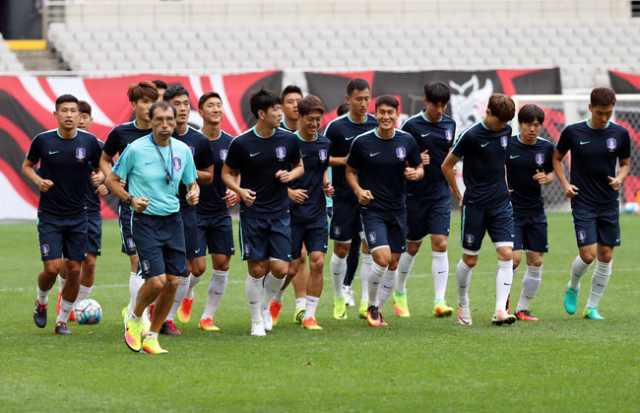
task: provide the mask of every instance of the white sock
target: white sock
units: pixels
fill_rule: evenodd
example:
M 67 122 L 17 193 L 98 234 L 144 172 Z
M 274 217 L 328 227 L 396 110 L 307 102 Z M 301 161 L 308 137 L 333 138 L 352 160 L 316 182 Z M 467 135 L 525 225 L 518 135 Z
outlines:
M 381 311 L 384 306 L 393 292 L 396 282 L 398 274 L 398 270 L 392 271 L 387 268 L 384 273 L 381 284 L 378 293 L 379 308 Z
M 228 271 L 213 270 L 213 274 L 208 287 L 208 296 L 204 311 L 201 319 L 213 318 L 221 299 L 225 292 L 228 281 Z
M 305 308 L 307 302 L 307 298 L 296 298 L 295 301 L 295 307 L 296 309 L 301 308 Z
M 45 305 L 43 304 L 48 304 L 48 295 L 50 290 L 44 291 L 39 288 L 39 286 L 37 286 L 37 300 L 40 304 Z
M 417 254 L 413 256 L 406 252 L 401 254 L 401 256 L 398 265 L 398 276 L 396 286 L 397 291 L 402 294 L 406 292 L 406 285 L 408 277 L 409 276 L 415 261 Z
M 591 292 L 586 307 L 597 307 L 609 281 L 612 271 L 612 261 L 607 263 L 596 261 L 596 267 L 593 274 L 591 282 Z
M 435 300 L 444 300 L 448 281 L 449 270 L 448 255 L 448 251 L 440 252 L 432 251 L 432 264 L 431 269 L 434 280 L 435 294 Z
M 504 261 L 498 260 L 498 266 L 495 279 L 496 287 L 496 311 L 503 310 L 505 309 L 507 300 L 510 294 L 513 277 L 513 260 Z
M 263 285 L 262 285 L 264 277 L 258 278 L 254 278 L 248 274 L 245 284 L 245 290 L 251 316 L 251 322 L 262 322 L 261 310 L 260 306 L 263 292 Z
M 516 308 L 516 312 L 528 309 L 531 300 L 534 298 L 541 283 L 542 267 L 530 266 L 527 265 L 527 269 L 525 272 L 522 282 L 522 289 L 519 301 Z
M 73 302 L 69 302 L 63 299 L 61 299 L 60 304 L 60 312 L 57 317 L 56 322 L 56 323 L 61 322 L 67 323 L 70 313 L 73 308 L 74 304 Z
M 83 300 L 88 298 L 91 292 L 93 287 L 88 287 L 81 285 L 80 286 L 79 292 L 75 303 L 76 303 Z
M 59 288 L 60 295 L 61 294 L 64 288 L 65 282 L 66 284 L 66 279 L 62 278 L 59 274 L 58 276 Z
M 572 264 L 570 280 L 569 285 L 572 289 L 576 290 L 580 290 L 580 283 L 582 276 L 586 273 L 590 266 L 590 264 L 586 264 L 579 255 L 575 259 Z
M 343 290 L 342 288 L 347 268 L 346 257 L 342 258 L 338 257 L 334 252 L 331 257 L 330 263 L 330 267 L 333 284 L 334 292 L 334 296 L 337 298 L 343 298 Z
M 175 294 L 174 302 L 170 311 L 165 321 L 173 321 L 181 304 L 183 300 L 186 296 L 190 283 L 189 277 L 179 277 L 179 284 Z
M 279 279 L 272 275 L 266 279 L 264 286 L 261 305 L 263 309 L 269 308 L 270 301 L 281 289 L 285 281 L 285 278 Z
M 469 299 L 468 292 L 472 276 L 472 268 L 466 265 L 461 258 L 457 265 L 455 273 L 457 286 L 458 296 L 458 304 L 464 307 L 469 307 Z
M 190 300 L 194 300 L 194 289 L 197 284 L 201 281 L 201 275 L 200 277 L 196 277 L 193 273 L 191 273 L 189 278 L 190 282 L 186 297 Z
M 147 340 L 158 339 L 158 333 L 150 331 L 146 334 L 145 341 Z
M 362 260 L 360 270 L 360 276 L 361 280 L 362 292 L 361 301 L 366 301 L 369 296 L 369 283 L 368 281 L 372 263 L 373 263 L 372 254 L 362 254 Z
M 133 312 L 136 302 L 137 297 L 139 290 L 144 283 L 145 282 L 142 276 L 138 276 L 136 272 L 130 272 L 129 287 L 130 293 L 129 312 Z
M 377 263 L 373 262 L 371 265 L 368 280 L 368 306 L 378 306 L 378 296 L 379 284 L 381 283 L 383 275 L 387 267 L 380 267 Z
M 315 318 L 315 314 L 319 301 L 319 297 L 307 296 L 306 301 L 306 310 L 304 319 Z
M 277 292 L 273 299 L 274 302 L 279 304 L 283 302 L 283 297 L 286 290 L 287 289 L 281 289 L 281 290 Z

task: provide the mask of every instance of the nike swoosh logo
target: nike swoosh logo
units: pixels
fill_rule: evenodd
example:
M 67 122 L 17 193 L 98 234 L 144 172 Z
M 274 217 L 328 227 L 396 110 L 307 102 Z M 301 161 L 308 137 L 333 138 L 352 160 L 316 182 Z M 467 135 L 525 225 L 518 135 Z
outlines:
M 488 143 L 481 144 L 481 148 L 482 146 L 483 148 L 487 146 L 490 142 L 486 142 Z
M 58 153 L 61 151 L 49 151 L 48 153 L 49 155 L 53 155 Z
M 590 143 L 590 141 L 583 141 L 585 142 L 581 141 L 580 140 L 580 145 L 584 145 Z
M 506 283 L 502 283 L 506 286 L 511 286 L 511 284 Z
M 388 286 L 383 284 L 383 288 L 388 289 L 390 289 L 394 287 L 392 286 Z
M 374 157 L 378 155 L 380 152 L 375 152 L 377 153 L 370 153 L 370 157 Z
M 355 138 L 355 136 L 350 136 L 352 137 L 346 137 L 345 140 L 347 141 L 351 140 Z
M 510 158 L 511 159 L 515 159 L 520 157 L 520 155 L 514 155 L 516 156 L 511 155 Z
M 427 134 L 421 134 L 422 137 L 425 137 L 430 135 L 430 133 L 425 133 Z
M 329 246 L 327 245 L 323 245 L 323 248 L 327 248 Z
M 216 295 L 222 295 L 222 293 L 216 292 L 213 293 Z
M 152 164 L 154 162 L 145 162 L 145 166 Z
M 254 157 L 260 154 L 260 152 L 256 152 L 258 153 L 250 153 L 250 157 Z
M 292 254 L 287 254 L 287 257 L 290 258 L 292 257 Z
M 617 241 L 615 242 L 620 242 L 620 238 L 619 238 L 615 240 Z
M 195 251 L 196 255 L 198 252 L 199 254 L 200 248 L 196 250 Z
M 258 303 L 259 302 L 251 302 L 250 300 L 249 304 L 252 305 L 254 305 Z
M 447 273 L 447 271 L 438 271 L 438 275 L 439 274 Z

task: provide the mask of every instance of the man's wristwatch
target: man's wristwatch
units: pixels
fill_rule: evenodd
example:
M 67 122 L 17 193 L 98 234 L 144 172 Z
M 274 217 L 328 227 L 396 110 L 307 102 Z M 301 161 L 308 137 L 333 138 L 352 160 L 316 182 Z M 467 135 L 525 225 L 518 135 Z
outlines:
M 133 197 L 132 195 L 131 195 L 127 198 L 126 203 L 129 205 L 131 205 Z

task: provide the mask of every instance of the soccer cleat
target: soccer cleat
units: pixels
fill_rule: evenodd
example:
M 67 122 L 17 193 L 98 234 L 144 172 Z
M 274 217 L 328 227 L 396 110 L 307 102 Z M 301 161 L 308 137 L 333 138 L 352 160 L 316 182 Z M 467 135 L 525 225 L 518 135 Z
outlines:
M 36 299 L 33 318 L 35 323 L 37 327 L 42 328 L 46 327 L 47 319 L 47 304 L 40 304 Z
M 398 316 L 406 318 L 410 317 L 410 312 L 408 307 L 407 298 L 407 293 L 401 293 L 394 289 L 393 296 L 395 306 L 395 311 Z
M 572 315 L 576 312 L 577 308 L 578 296 L 579 290 L 574 289 L 567 285 L 567 290 L 565 295 L 564 304 L 565 309 L 567 313 Z
M 535 317 L 533 317 L 529 311 L 530 310 L 525 309 L 523 310 L 517 311 L 515 315 L 516 316 L 518 320 L 527 321 L 538 321 L 539 319 Z
M 296 324 L 301 324 L 304 319 L 306 312 L 306 308 L 304 307 L 300 307 L 295 309 L 293 318 L 293 322 Z
M 343 295 L 345 298 L 345 305 L 349 307 L 351 307 L 355 306 L 354 296 L 353 293 L 353 289 L 349 286 L 344 286 L 343 284 Z
M 190 300 L 186 298 L 182 300 L 181 304 L 178 309 L 177 314 L 178 318 L 181 323 L 186 324 L 190 321 L 193 303 L 193 299 Z
M 359 309 L 359 318 L 364 319 L 368 318 L 367 317 L 368 305 L 368 301 L 361 301 Z
M 344 297 L 340 298 L 334 297 L 334 318 L 340 320 L 342 320 L 347 319 L 346 306 L 346 300 Z
M 123 309 L 121 313 L 121 315 L 124 319 L 127 315 L 128 311 L 128 306 L 124 308 Z
M 182 335 L 181 334 L 181 333 L 177 328 L 174 322 L 169 320 L 168 320 L 163 323 L 163 324 L 160 330 L 160 334 L 178 336 Z
M 59 315 L 61 307 L 60 308 L 60 304 L 62 299 L 61 291 L 59 294 L 57 303 L 56 308 L 56 314 Z
M 74 310 L 71 310 L 70 314 L 69 315 L 69 321 L 74 322 L 76 322 L 75 314 Z
M 151 354 L 168 354 L 169 352 L 161 347 L 157 338 L 146 338 L 143 343 L 142 345 L 142 349 L 144 353 Z
M 261 311 L 264 329 L 266 331 L 272 331 L 273 327 L 273 324 L 269 308 L 262 308 Z
M 140 321 L 136 322 L 132 321 L 129 317 L 124 318 L 125 332 L 125 342 L 128 348 L 135 352 L 140 352 L 142 345 L 141 330 L 142 326 Z
M 261 337 L 266 336 L 266 332 L 264 327 L 264 323 L 261 321 L 252 322 L 251 327 L 251 335 Z
M 493 315 L 492 320 L 491 319 L 493 325 L 502 326 L 500 325 L 506 324 L 510 325 L 510 324 L 514 323 L 517 319 L 515 315 L 511 315 L 505 310 L 499 310 Z
M 302 326 L 304 329 L 313 330 L 322 330 L 322 327 L 317 324 L 317 322 L 314 317 L 309 317 L 311 318 L 304 319 L 302 322 Z
M 57 323 L 56 323 L 54 331 L 55 331 L 55 334 L 64 335 L 70 335 L 73 333 L 67 329 L 67 323 L 63 322 L 59 322 Z
M 510 294 L 509 294 L 506 301 L 505 309 L 507 313 L 510 313 Z
M 466 307 L 459 304 L 458 305 L 458 323 L 461 325 L 472 325 L 472 319 L 470 309 L 467 305 Z
M 367 312 L 367 322 L 370 326 L 377 327 L 382 327 L 387 325 L 383 320 L 381 312 L 377 306 L 369 306 Z
M 433 314 L 436 317 L 440 318 L 449 317 L 453 315 L 454 310 L 446 304 L 445 300 L 440 299 L 436 299 L 434 303 L 434 307 Z
M 273 327 L 274 327 L 277 323 L 281 309 L 282 309 L 282 303 L 277 303 L 274 301 L 270 301 L 270 305 L 269 308 L 272 320 Z
M 583 316 L 585 319 L 598 320 L 605 320 L 605 318 L 600 315 L 598 311 L 597 307 L 585 307 L 585 308 L 583 312 Z
M 210 331 L 218 331 L 221 329 L 220 328 L 214 325 L 212 321 L 212 318 L 209 318 L 205 319 L 201 319 L 199 322 L 199 327 L 201 330 Z

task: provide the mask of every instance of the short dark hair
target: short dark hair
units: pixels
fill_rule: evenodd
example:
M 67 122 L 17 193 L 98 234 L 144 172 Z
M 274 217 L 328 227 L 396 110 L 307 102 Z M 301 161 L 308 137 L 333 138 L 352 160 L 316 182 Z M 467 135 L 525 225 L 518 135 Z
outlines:
M 62 95 L 61 95 L 56 99 L 55 106 L 56 111 L 58 111 L 59 106 L 65 103 L 74 103 L 78 104 L 78 99 L 74 96 L 70 94 L 64 94 Z
M 399 102 L 398 101 L 394 96 L 388 95 L 382 95 L 377 98 L 375 105 L 375 109 L 377 110 L 379 106 L 384 105 L 382 104 L 387 105 L 392 107 L 398 110 L 399 106 Z
M 165 91 L 168 87 L 167 83 L 166 82 L 162 80 L 157 79 L 152 81 L 151 82 L 159 89 L 165 89 Z
M 166 101 L 162 100 L 164 101 L 158 101 L 156 102 L 150 107 L 149 112 L 149 118 L 153 120 L 154 111 L 157 109 L 165 110 L 170 109 L 172 109 L 175 118 L 177 116 L 177 112 L 175 107 L 170 103 Z
M 350 80 L 347 85 L 347 96 L 351 96 L 354 91 L 357 90 L 369 90 L 371 89 L 369 83 L 365 80 L 360 78 L 357 78 Z
M 181 85 L 177 84 L 176 85 L 172 85 L 170 86 L 164 91 L 163 96 L 163 100 L 168 101 L 178 96 L 186 95 L 188 97 L 190 96 L 189 91 Z
M 448 104 L 450 100 L 450 91 L 449 87 L 445 84 L 441 82 L 431 82 L 424 85 L 424 89 L 425 97 L 427 101 L 433 104 Z
M 259 117 L 258 112 L 261 110 L 267 112 L 269 108 L 277 105 L 281 105 L 281 100 L 279 96 L 273 92 L 263 87 L 263 88 L 252 93 L 249 97 L 250 108 L 252 113 L 257 120 Z
M 509 122 L 514 118 L 515 114 L 515 104 L 513 100 L 508 96 L 503 94 L 497 93 L 493 93 L 489 99 L 487 108 L 491 111 L 491 115 L 496 117 L 502 122 Z
M 303 95 L 301 88 L 295 85 L 289 85 L 284 88 L 282 92 L 281 97 L 282 102 L 284 102 L 285 98 L 285 96 L 292 93 L 296 93 L 300 95 L 300 96 L 304 96 Z
M 298 103 L 297 109 L 300 116 L 304 116 L 309 114 L 313 111 L 318 111 L 322 114 L 324 114 L 325 110 L 323 103 L 320 98 L 314 95 L 309 94 L 301 100 Z
M 87 102 L 83 100 L 79 100 L 78 103 L 79 112 L 88 114 L 90 117 L 92 114 L 92 109 L 91 105 Z
M 130 85 L 127 92 L 128 97 L 130 102 L 136 102 L 141 99 L 145 97 L 151 100 L 156 101 L 159 95 L 158 90 L 155 84 L 151 82 L 147 81 L 142 81 L 138 83 Z
M 592 107 L 599 106 L 607 106 L 616 104 L 616 96 L 614 91 L 610 88 L 600 87 L 592 90 L 590 97 L 590 102 Z
M 536 120 L 542 124 L 545 119 L 545 114 L 543 110 L 538 106 L 534 104 L 527 104 L 522 107 L 518 113 L 518 124 L 527 123 L 532 123 Z
M 350 106 L 347 102 L 343 102 L 338 106 L 337 111 L 337 115 L 340 116 L 345 114 L 350 111 Z
M 222 99 L 220 95 L 216 92 L 211 91 L 211 92 L 204 93 L 199 99 L 198 103 L 198 107 L 201 111 L 203 108 L 205 103 L 211 98 L 216 98 L 220 100 L 222 103 Z

